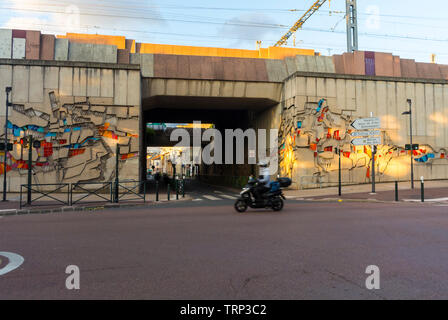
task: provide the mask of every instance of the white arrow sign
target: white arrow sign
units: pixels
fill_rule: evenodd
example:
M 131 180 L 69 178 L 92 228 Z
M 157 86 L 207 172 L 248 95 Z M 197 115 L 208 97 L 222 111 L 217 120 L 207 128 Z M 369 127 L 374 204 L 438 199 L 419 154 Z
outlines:
M 369 145 L 379 145 L 383 142 L 382 141 L 381 137 L 369 137 L 365 138 L 357 138 L 352 140 L 351 143 L 356 146 Z
M 354 128 L 358 130 L 375 129 L 381 128 L 381 123 L 380 118 L 376 117 L 372 117 L 370 118 L 363 118 L 357 119 L 350 125 Z
M 353 137 L 364 137 L 375 136 L 379 136 L 381 135 L 381 131 L 377 130 L 370 130 L 368 131 L 362 131 L 352 132 L 350 135 Z

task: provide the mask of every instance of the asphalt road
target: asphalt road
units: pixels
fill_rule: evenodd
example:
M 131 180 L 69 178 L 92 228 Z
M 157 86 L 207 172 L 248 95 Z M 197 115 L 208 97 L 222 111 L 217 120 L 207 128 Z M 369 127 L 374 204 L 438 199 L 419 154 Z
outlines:
M 448 207 L 425 204 L 337 203 L 288 201 L 282 213 L 260 210 L 238 215 L 232 208 L 232 200 L 173 203 L 142 209 L 112 210 L 87 213 L 73 213 L 0 217 L 0 251 L 18 254 L 26 260 L 15 270 L 0 276 L 0 299 L 417 299 L 448 298 Z M 380 290 L 366 290 L 366 267 L 373 264 L 380 268 Z M 65 272 L 68 265 L 77 265 L 80 270 L 80 290 L 66 290 L 65 283 L 68 276 Z M 4 257 L 0 257 L 0 271 L 7 262 Z

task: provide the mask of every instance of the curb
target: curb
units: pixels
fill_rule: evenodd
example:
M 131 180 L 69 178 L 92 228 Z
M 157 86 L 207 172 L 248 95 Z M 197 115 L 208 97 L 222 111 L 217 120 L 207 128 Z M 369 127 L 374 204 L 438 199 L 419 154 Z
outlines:
M 406 201 L 401 200 L 397 202 L 398 201 L 390 201 L 374 199 L 353 199 L 333 198 L 324 198 L 320 199 L 312 198 L 307 198 L 303 199 L 306 201 L 325 202 L 348 202 L 369 203 L 379 203 L 396 204 L 411 203 Z M 414 203 L 419 203 L 426 204 L 430 202 L 423 202 L 417 201 Z
M 93 206 L 77 207 L 64 207 L 48 209 L 8 209 L 0 210 L 0 216 L 26 215 L 31 214 L 43 214 L 58 213 L 73 212 L 96 211 L 109 209 L 124 208 L 149 208 L 155 205 L 181 201 L 191 201 L 191 198 L 183 198 L 185 199 L 173 200 L 165 200 L 156 202 L 154 201 L 149 201 L 145 204 L 140 203 L 124 204 L 109 204 Z

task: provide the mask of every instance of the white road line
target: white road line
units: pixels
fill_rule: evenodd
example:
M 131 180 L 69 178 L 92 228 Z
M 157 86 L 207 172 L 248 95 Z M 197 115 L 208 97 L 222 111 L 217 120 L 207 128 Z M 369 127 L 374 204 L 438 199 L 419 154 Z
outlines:
M 224 194 L 220 194 L 220 196 L 225 198 L 234 200 L 238 198 L 235 196 L 228 195 Z
M 16 269 L 22 265 L 24 261 L 23 257 L 17 254 L 8 252 L 0 252 L 0 256 L 6 257 L 9 261 L 9 262 L 4 268 L 0 269 L 0 276 L 10 272 Z
M 448 198 L 438 198 L 434 199 L 425 199 L 425 202 L 441 202 L 448 201 Z M 403 201 L 410 202 L 421 202 L 421 199 L 403 199 Z
M 223 194 L 223 192 L 215 190 L 214 192 L 219 194 Z
M 221 200 L 223 199 L 209 195 L 203 195 L 203 197 L 209 200 L 214 200 L 212 201 Z
M 195 198 L 197 199 L 193 199 L 193 201 L 203 201 L 203 199 L 199 198 Z

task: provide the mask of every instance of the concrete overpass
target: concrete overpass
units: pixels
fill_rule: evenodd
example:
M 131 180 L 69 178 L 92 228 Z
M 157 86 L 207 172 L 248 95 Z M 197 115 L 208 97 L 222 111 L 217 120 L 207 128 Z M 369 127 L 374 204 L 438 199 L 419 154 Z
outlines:
M 334 181 L 336 155 L 328 150 L 342 144 L 346 156 L 343 160 L 347 183 L 369 182 L 366 173 L 370 163 L 368 152 L 354 150 L 349 143 L 348 122 L 355 118 L 369 116 L 371 109 L 384 120 L 384 158 L 389 159 L 378 167 L 380 180 L 404 179 L 409 171 L 403 164 L 409 162 L 403 150 L 407 137 L 407 118 L 399 117 L 408 97 L 414 100 L 419 122 L 414 133 L 423 148 L 416 157 L 421 160 L 416 165 L 420 173 L 430 178 L 447 178 L 448 131 L 447 92 L 448 66 L 420 63 L 384 53 L 358 52 L 328 57 L 320 56 L 309 50 L 269 48 L 257 50 L 238 50 L 140 44 L 122 37 L 71 35 L 56 38 L 36 31 L 6 30 L 0 31 L 0 101 L 6 101 L 4 87 L 12 86 L 12 107 L 10 111 L 9 136 L 15 148 L 8 156 L 8 166 L 0 171 L 8 170 L 9 190 L 17 190 L 19 185 L 26 182 L 27 151 L 20 143 L 20 137 L 31 134 L 43 144 L 41 148 L 33 151 L 34 183 L 50 183 L 98 180 L 109 181 L 114 178 L 115 147 L 120 144 L 121 176 L 138 180 L 143 176 L 145 152 L 144 129 L 146 122 L 185 122 L 200 120 L 216 123 L 218 128 L 276 128 L 282 131 L 280 149 L 282 174 L 291 175 L 298 186 L 312 186 L 317 178 L 330 186 Z M 321 121 L 309 116 L 315 114 L 318 100 L 326 98 L 325 113 Z M 4 123 L 5 107 L 0 109 L 0 123 Z M 310 178 L 310 182 L 303 182 L 301 177 Z

